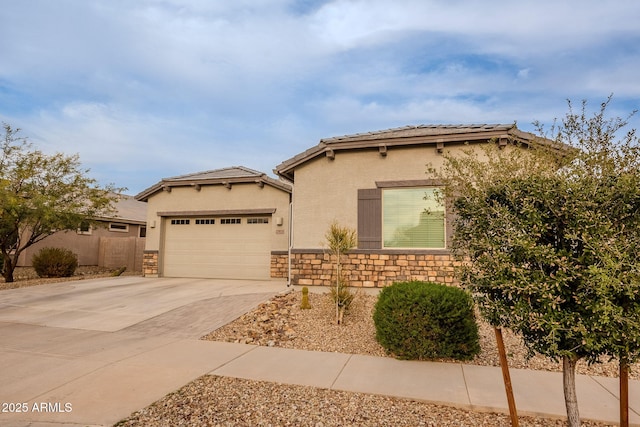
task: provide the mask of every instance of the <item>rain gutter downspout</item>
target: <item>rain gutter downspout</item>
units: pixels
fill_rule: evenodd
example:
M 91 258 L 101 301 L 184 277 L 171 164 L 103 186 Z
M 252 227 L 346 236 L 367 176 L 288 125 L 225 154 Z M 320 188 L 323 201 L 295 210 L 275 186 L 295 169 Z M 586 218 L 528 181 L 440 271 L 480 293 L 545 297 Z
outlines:
M 288 266 L 287 283 L 287 287 L 290 287 L 292 284 L 291 274 L 292 268 L 292 258 L 291 260 L 293 241 L 293 202 L 290 202 L 289 207 L 289 231 L 288 254 Z

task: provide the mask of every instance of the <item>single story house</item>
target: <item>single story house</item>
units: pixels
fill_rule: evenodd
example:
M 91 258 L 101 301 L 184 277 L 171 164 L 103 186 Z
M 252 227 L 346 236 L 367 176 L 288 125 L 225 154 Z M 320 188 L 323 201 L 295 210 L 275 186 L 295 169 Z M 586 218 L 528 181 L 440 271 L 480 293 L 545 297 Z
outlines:
M 319 144 L 281 163 L 273 172 L 294 185 L 292 205 L 293 227 L 290 266 L 292 285 L 329 285 L 331 277 L 331 261 L 323 244 L 326 232 L 333 221 L 357 230 L 358 240 L 357 248 L 351 251 L 342 266 L 351 286 L 381 287 L 400 280 L 422 280 L 452 283 L 454 262 L 449 251 L 449 241 L 452 234 L 450 209 L 429 196 L 440 184 L 427 178 L 427 164 L 436 167 L 442 164 L 442 151 L 447 150 L 452 152 L 490 142 L 503 146 L 514 141 L 529 143 L 535 138 L 532 134 L 522 132 L 514 125 L 432 125 L 414 126 L 322 139 Z
M 273 254 L 286 254 L 289 242 L 289 214 L 291 186 L 257 171 L 241 166 L 226 168 L 166 178 L 135 196 L 137 200 L 148 203 L 147 222 L 148 226 L 143 271 L 145 276 L 219 278 L 238 279 L 268 279 L 273 276 L 283 277 L 272 271 L 271 261 Z
M 352 286 L 382 287 L 399 280 L 423 280 L 453 283 L 454 261 L 448 249 L 453 225 L 450 208 L 430 196 L 441 184 L 427 177 L 428 164 L 436 167 L 443 163 L 442 153 L 476 147 L 480 144 L 494 143 L 502 147 L 511 142 L 529 143 L 536 139 L 534 135 L 518 130 L 514 124 L 482 125 L 421 125 L 322 139 L 319 144 L 281 163 L 273 170 L 280 179 L 273 179 L 261 172 L 240 166 L 167 178 L 138 194 L 135 199 L 148 203 L 148 228 L 143 273 L 150 276 L 264 279 L 269 278 L 288 278 L 292 285 L 330 285 L 334 266 L 327 252 L 325 235 L 332 221 L 356 229 L 359 243 L 345 258 L 342 268 Z
M 69 249 L 77 255 L 79 266 L 98 266 L 110 268 L 126 267 L 130 271 L 142 271 L 142 256 L 145 244 L 146 228 L 147 204 L 136 200 L 131 196 L 118 194 L 114 204 L 115 212 L 108 217 L 95 218 L 99 225 L 93 226 L 82 224 L 75 230 L 66 230 L 57 232 L 24 250 L 20 255 L 17 266 L 31 266 L 33 256 L 45 247 L 56 247 Z

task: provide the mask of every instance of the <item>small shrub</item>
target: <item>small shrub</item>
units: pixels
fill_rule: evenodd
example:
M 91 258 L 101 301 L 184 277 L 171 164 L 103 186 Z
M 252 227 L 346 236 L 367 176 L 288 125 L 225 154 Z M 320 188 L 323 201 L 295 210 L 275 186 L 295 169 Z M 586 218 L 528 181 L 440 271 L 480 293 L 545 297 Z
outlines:
M 125 266 L 123 266 L 116 270 L 111 273 L 111 276 L 116 277 L 120 276 L 121 275 L 125 272 L 127 267 Z
M 47 247 L 40 250 L 32 259 L 32 265 L 39 277 L 69 277 L 73 275 L 78 265 L 77 256 L 70 250 L 62 248 L 51 248 Z
M 375 307 L 373 316 L 376 329 L 376 339 L 389 352 L 402 359 L 423 359 L 451 358 L 461 360 L 471 359 L 480 352 L 478 329 L 473 310 L 473 301 L 469 294 L 460 289 L 436 283 L 411 281 L 395 283 L 381 291 Z

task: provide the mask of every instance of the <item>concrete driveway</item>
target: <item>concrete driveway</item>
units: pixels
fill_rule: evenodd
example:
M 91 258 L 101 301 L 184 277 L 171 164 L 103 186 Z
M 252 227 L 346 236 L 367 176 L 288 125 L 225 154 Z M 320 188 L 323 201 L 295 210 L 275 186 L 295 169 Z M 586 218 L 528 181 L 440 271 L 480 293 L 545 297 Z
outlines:
M 220 357 L 227 361 L 226 346 L 208 346 L 197 338 L 233 320 L 274 295 L 287 290 L 285 281 L 262 281 L 164 278 L 156 279 L 128 276 L 124 277 L 68 282 L 0 291 L 0 425 L 109 425 L 218 366 Z

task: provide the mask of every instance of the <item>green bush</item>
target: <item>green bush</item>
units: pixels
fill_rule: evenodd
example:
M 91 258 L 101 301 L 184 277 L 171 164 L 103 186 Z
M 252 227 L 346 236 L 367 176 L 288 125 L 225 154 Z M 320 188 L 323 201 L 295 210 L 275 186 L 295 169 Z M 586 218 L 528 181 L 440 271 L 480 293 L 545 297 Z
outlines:
M 40 250 L 32 259 L 32 264 L 39 277 L 69 277 L 73 275 L 78 265 L 77 256 L 70 250 L 62 248 L 54 248 L 48 247 Z
M 125 266 L 124 266 L 114 271 L 110 274 L 114 277 L 120 276 L 125 272 L 127 267 Z
M 472 359 L 480 351 L 478 329 L 473 310 L 473 302 L 469 294 L 458 288 L 430 282 L 411 281 L 395 283 L 381 291 L 375 307 L 373 316 L 376 329 L 376 338 L 385 349 L 400 359 L 419 359 L 453 358 L 460 360 Z

